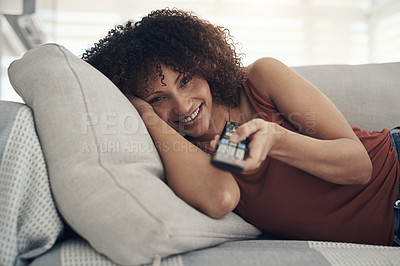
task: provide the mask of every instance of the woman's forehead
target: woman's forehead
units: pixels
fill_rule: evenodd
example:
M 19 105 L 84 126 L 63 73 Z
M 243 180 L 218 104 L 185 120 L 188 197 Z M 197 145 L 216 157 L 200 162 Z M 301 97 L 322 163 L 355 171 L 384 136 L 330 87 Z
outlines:
M 146 80 L 144 85 L 143 83 L 143 88 L 138 91 L 139 96 L 144 98 L 148 95 L 153 92 L 161 89 L 166 86 L 172 82 L 176 82 L 176 80 L 180 75 L 181 73 L 169 66 L 163 65 L 165 64 L 160 64 L 160 68 L 159 70 L 155 69 L 150 73 L 149 74 L 145 80 Z

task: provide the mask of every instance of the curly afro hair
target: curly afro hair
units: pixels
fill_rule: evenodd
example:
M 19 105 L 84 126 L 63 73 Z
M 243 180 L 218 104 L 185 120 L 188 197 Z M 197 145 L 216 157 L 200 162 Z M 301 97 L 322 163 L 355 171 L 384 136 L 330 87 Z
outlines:
M 82 55 L 82 59 L 86 61 L 108 77 L 125 95 L 139 96 L 138 91 L 147 89 L 147 82 L 152 78 L 163 75 L 161 68 L 161 63 L 181 73 L 188 73 L 202 77 L 208 82 L 213 98 L 217 103 L 231 107 L 237 107 L 239 103 L 239 93 L 244 75 L 244 71 L 241 62 L 241 54 L 236 53 L 232 37 L 227 29 L 219 26 L 215 26 L 208 22 L 199 18 L 191 13 L 173 9 L 155 10 L 137 22 L 129 21 L 124 25 L 119 25 L 109 31 L 107 36 L 102 39 Z

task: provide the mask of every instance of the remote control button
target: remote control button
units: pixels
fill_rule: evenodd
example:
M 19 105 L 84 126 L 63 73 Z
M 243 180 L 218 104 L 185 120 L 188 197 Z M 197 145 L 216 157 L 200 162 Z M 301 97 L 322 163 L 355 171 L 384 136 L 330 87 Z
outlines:
M 229 142 L 229 146 L 236 148 L 237 146 L 237 144 L 233 142 Z
M 243 159 L 245 155 L 245 151 L 242 149 L 237 149 L 236 151 L 235 158 L 242 160 L 243 160 Z
M 235 151 L 236 149 L 234 147 L 230 146 L 226 147 L 228 148 L 228 154 L 233 157 L 235 155 Z
M 229 144 L 229 139 L 224 138 L 222 139 L 221 139 L 220 143 L 225 145 Z
M 224 144 L 220 144 L 218 147 L 217 152 L 225 153 L 229 150 L 228 149 L 229 146 Z
M 242 143 L 238 143 L 238 148 L 242 149 L 246 149 L 246 145 Z

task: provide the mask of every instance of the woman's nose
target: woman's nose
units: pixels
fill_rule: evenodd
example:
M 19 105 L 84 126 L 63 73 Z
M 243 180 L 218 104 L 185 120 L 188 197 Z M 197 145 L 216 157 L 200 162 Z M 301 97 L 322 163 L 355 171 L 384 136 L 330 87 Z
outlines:
M 175 96 L 173 101 L 175 113 L 179 115 L 183 114 L 184 115 L 190 112 L 191 106 L 189 98 L 182 94 L 179 94 Z

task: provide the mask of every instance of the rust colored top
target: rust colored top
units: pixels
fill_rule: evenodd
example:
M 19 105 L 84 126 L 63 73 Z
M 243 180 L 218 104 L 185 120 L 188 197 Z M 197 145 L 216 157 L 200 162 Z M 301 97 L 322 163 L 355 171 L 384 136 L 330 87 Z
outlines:
M 399 171 L 399 164 L 393 144 L 388 129 L 378 132 L 363 131 L 356 127 L 352 128 L 367 150 L 373 165 L 373 172 L 370 182 L 365 185 L 339 185 L 327 182 L 299 169 L 269 157 L 256 173 L 249 175 L 235 174 L 235 178 L 240 188 L 241 198 L 235 212 L 252 224 L 264 231 L 284 239 L 294 239 L 344 242 L 385 245 L 392 245 L 394 234 L 394 214 L 393 205 L 397 194 Z M 243 84 L 247 95 L 252 105 L 260 117 L 265 120 L 277 123 L 291 130 L 296 130 L 279 112 L 274 104 L 266 97 L 247 79 Z

